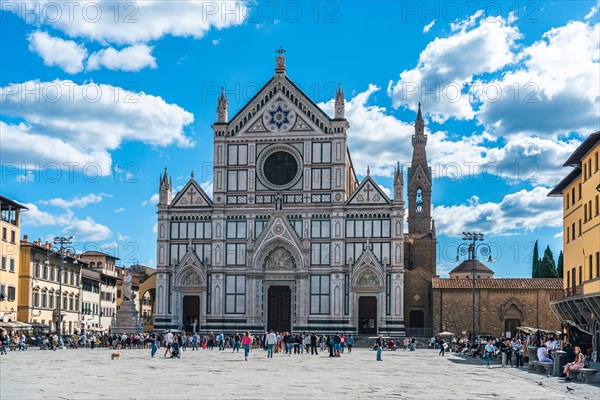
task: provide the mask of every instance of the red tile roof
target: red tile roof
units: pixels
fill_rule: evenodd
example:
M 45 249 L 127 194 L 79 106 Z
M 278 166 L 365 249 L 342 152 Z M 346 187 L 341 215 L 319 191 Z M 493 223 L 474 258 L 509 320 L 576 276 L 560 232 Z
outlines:
M 563 290 L 563 280 L 559 278 L 488 278 L 486 279 L 476 279 L 476 288 L 485 289 L 508 290 L 535 290 L 540 289 Z M 472 279 L 461 279 L 433 278 L 432 284 L 433 289 L 472 289 Z
M 478 260 L 465 260 L 451 271 L 450 274 L 460 272 L 472 272 L 474 266 L 475 272 L 482 272 L 489 273 L 493 274 L 494 272 Z

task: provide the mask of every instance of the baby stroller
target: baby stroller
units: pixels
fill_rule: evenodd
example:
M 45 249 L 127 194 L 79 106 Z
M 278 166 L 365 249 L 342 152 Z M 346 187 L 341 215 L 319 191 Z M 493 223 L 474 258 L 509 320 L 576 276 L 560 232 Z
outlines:
M 173 343 L 171 346 L 171 358 L 180 358 L 180 347 L 179 343 Z

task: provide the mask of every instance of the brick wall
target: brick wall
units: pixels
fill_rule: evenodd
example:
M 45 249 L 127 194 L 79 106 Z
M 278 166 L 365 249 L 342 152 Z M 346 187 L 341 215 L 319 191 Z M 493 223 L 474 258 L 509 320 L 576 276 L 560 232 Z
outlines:
M 505 319 L 520 319 L 520 325 L 552 330 L 560 330 L 560 322 L 550 308 L 550 294 L 557 290 L 543 289 L 515 290 L 501 289 L 477 289 L 475 297 L 475 309 L 476 333 L 489 333 L 495 336 L 504 336 Z M 471 331 L 471 316 L 472 294 L 471 289 L 443 289 L 435 288 L 433 292 L 433 326 L 434 332 L 448 331 L 461 335 L 464 330 L 468 336 Z

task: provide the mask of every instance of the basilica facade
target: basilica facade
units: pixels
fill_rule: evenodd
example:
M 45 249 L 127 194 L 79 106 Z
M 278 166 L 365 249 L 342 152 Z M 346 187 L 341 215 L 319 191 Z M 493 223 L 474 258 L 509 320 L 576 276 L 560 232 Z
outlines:
M 413 141 L 419 161 L 425 156 L 425 165 L 408 171 L 415 193 L 408 198 L 416 213 L 409 213 L 409 224 L 424 234 L 410 238 L 404 231 L 405 211 L 403 173 L 399 165 L 394 172 L 393 200 L 389 198 L 369 174 L 361 182 L 357 179 L 348 148 L 349 124 L 345 117 L 345 101 L 342 89 L 338 88 L 335 99 L 335 114 L 332 118 L 317 106 L 286 74 L 285 56 L 280 52 L 276 59 L 275 74 L 235 116 L 229 119 L 227 98 L 224 93 L 219 96 L 214 134 L 213 195 L 208 196 L 193 176 L 175 196 L 166 169 L 160 178 L 157 231 L 157 255 L 155 328 L 178 328 L 197 331 L 221 330 L 226 331 L 306 331 L 401 335 L 405 333 L 405 313 L 414 311 L 405 302 L 405 266 L 421 253 L 428 253 L 431 249 L 406 255 L 414 242 L 431 231 L 430 205 L 431 179 L 425 155 L 426 138 L 419 108 Z M 427 301 L 429 294 L 423 294 L 421 303 Z

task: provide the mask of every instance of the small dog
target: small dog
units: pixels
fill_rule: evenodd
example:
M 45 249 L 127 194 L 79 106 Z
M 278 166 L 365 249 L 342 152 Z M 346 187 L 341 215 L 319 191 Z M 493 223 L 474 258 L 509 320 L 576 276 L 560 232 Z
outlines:
M 111 360 L 118 359 L 120 358 L 121 353 L 120 349 L 119 351 L 115 352 L 114 351 L 111 355 Z

